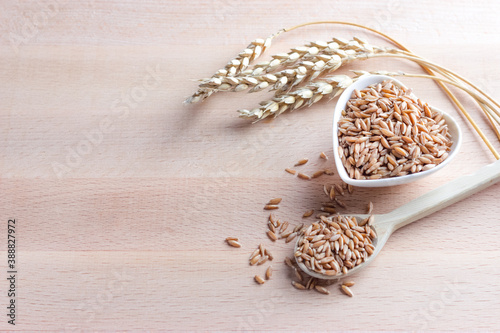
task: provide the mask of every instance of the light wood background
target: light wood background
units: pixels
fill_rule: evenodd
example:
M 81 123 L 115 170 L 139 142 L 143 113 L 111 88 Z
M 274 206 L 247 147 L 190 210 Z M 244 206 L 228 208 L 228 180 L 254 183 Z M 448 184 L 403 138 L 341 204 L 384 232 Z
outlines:
M 312 161 L 302 168 L 309 172 L 333 163 L 318 160 L 321 150 L 331 155 L 331 121 L 335 100 L 254 125 L 237 117 L 236 109 L 251 107 L 270 94 L 218 94 L 198 106 L 182 106 L 182 101 L 197 88 L 193 79 L 210 76 L 255 38 L 266 37 L 282 28 L 313 20 L 343 20 L 369 25 L 390 34 L 413 51 L 462 74 L 499 98 L 499 3 L 490 1 L 257 1 L 72 1 L 68 0 L 24 1 L 2 1 L 0 44 L 0 220 L 3 226 L 0 276 L 6 273 L 6 225 L 9 218 L 17 219 L 17 326 L 6 324 L 7 281 L 0 282 L 0 329 L 63 331 L 142 330 L 402 330 L 499 329 L 500 291 L 499 184 L 396 232 L 373 265 L 355 276 L 354 299 L 343 296 L 335 285 L 330 296 L 295 290 L 290 286 L 291 276 L 282 260 L 291 253 L 291 244 L 271 243 L 264 235 L 267 213 L 261 209 L 270 197 L 284 197 L 277 216 L 297 225 L 304 210 L 320 207 L 323 182 L 338 182 L 337 176 L 306 182 L 288 175 L 283 170 L 305 156 Z M 404 79 L 423 100 L 455 115 L 465 132 L 464 146 L 455 160 L 441 172 L 411 185 L 379 189 L 360 189 L 347 199 L 349 213 L 361 212 L 371 199 L 377 213 L 386 212 L 444 183 L 495 160 L 436 84 L 420 79 Z M 307 41 L 359 35 L 378 45 L 388 45 L 379 38 L 351 27 L 320 25 L 290 32 L 278 38 L 269 53 L 284 52 Z M 267 266 L 249 267 L 246 258 L 260 242 L 275 254 L 273 279 L 260 287 L 253 282 L 254 274 L 262 274 Z M 402 61 L 372 60 L 353 64 L 351 68 L 421 71 L 417 66 Z M 457 95 L 482 127 L 488 127 L 472 101 L 461 93 Z M 242 249 L 230 248 L 222 241 L 229 235 L 241 238 Z M 497 150 L 500 146 L 489 129 L 485 129 Z

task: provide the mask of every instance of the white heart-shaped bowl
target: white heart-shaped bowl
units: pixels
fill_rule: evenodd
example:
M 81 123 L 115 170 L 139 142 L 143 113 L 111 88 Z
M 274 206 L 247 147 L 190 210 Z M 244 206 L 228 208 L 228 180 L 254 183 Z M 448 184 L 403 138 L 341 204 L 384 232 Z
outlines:
M 367 180 L 361 180 L 350 178 L 343 165 L 338 152 L 339 143 L 338 138 L 338 122 L 347 103 L 355 89 L 361 90 L 373 84 L 381 82 L 385 80 L 392 80 L 396 86 L 407 87 L 399 81 L 391 77 L 383 75 L 364 75 L 357 80 L 352 84 L 341 94 L 335 107 L 333 122 L 333 153 L 337 170 L 339 175 L 344 182 L 353 186 L 362 187 L 383 187 L 399 185 L 409 183 L 417 180 L 439 171 L 449 163 L 455 156 L 458 152 L 462 142 L 462 133 L 456 121 L 449 115 L 435 107 L 429 106 L 431 110 L 441 113 L 448 126 L 448 131 L 451 135 L 453 143 L 446 159 L 435 167 L 429 170 L 401 176 Z

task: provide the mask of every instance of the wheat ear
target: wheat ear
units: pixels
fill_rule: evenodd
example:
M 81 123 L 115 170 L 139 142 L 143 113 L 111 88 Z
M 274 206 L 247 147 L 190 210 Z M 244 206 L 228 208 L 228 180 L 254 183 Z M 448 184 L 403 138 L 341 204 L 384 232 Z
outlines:
M 241 117 L 255 119 L 256 121 L 264 119 L 270 116 L 277 116 L 286 111 L 292 111 L 302 107 L 309 106 L 319 101 L 325 97 L 335 98 L 339 94 L 354 81 L 349 76 L 343 75 L 333 75 L 335 76 L 326 77 L 319 81 L 312 82 L 302 87 L 297 88 L 287 93 L 278 94 L 270 100 L 262 102 L 260 107 L 250 110 L 243 109 L 238 111 Z
M 306 47 L 295 48 L 288 53 L 273 55 L 273 60 L 255 65 L 253 69 L 242 72 L 235 76 L 225 77 L 221 77 L 220 80 L 204 79 L 200 85 L 200 88 L 215 88 L 219 91 L 241 92 L 250 89 L 249 92 L 257 92 L 265 89 L 269 87 L 273 90 L 286 91 L 307 81 L 312 81 L 325 74 L 330 73 L 342 66 L 360 57 L 365 57 L 370 54 L 376 54 L 385 52 L 385 49 L 374 46 L 356 37 L 348 41 L 334 37 L 334 41 L 329 43 L 321 41 L 312 42 Z M 290 65 L 289 67 L 277 72 L 272 72 L 284 64 Z M 298 50 L 304 51 L 299 55 Z M 290 56 L 296 54 L 298 56 Z
M 248 67 L 250 63 L 264 53 L 266 49 L 270 46 L 273 39 L 285 31 L 281 30 L 265 39 L 256 39 L 249 44 L 245 49 L 227 63 L 225 67 L 219 70 L 209 79 L 215 86 L 201 87 L 191 96 L 185 100 L 184 104 L 196 103 L 207 98 L 218 90 L 216 85 L 220 85 L 220 79 L 227 77 L 232 77 L 242 72 Z

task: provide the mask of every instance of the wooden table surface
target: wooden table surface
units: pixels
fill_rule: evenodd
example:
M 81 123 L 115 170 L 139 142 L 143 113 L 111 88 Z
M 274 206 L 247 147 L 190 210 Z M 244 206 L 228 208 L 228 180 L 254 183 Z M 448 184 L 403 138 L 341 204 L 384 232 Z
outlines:
M 338 176 L 322 177 L 309 182 L 292 177 L 283 171 L 304 156 L 311 161 L 301 168 L 309 172 L 334 164 L 317 158 L 322 150 L 332 157 L 331 122 L 334 100 L 254 125 L 237 117 L 237 108 L 248 108 L 269 96 L 266 92 L 255 94 L 218 94 L 199 105 L 183 106 L 181 102 L 197 88 L 194 79 L 210 76 L 252 40 L 310 20 L 344 20 L 368 25 L 391 35 L 419 55 L 459 72 L 499 99 L 500 3 L 489 1 L 272 1 L 72 1 L 66 0 L 4 1 L 0 13 L 0 173 L 2 238 L 1 265 L 1 329 L 62 331 L 147 330 L 489 330 L 500 327 L 500 269 L 499 184 L 396 232 L 375 262 L 355 276 L 354 298 L 345 297 L 334 284 L 330 296 L 296 290 L 291 285 L 292 274 L 283 263 L 285 256 L 292 256 L 292 244 L 272 243 L 265 235 L 268 213 L 261 208 L 272 197 L 284 198 L 276 215 L 294 225 L 301 223 L 304 210 L 321 207 L 323 183 L 339 183 Z M 424 79 L 403 79 L 422 99 L 456 116 L 464 132 L 464 143 L 455 160 L 439 173 L 409 185 L 377 189 L 358 189 L 346 199 L 348 213 L 363 212 L 368 201 L 373 201 L 376 213 L 387 212 L 434 188 L 494 161 L 493 156 L 437 85 Z M 282 52 L 311 40 L 361 36 L 378 45 L 389 45 L 384 40 L 355 28 L 319 24 L 279 36 L 268 54 Z M 16 219 L 16 326 L 7 324 L 7 220 Z M 267 266 L 248 266 L 248 257 L 260 242 L 274 253 L 274 278 L 261 286 L 252 281 L 255 274 L 262 274 Z M 423 72 L 419 67 L 405 61 L 371 60 L 348 67 Z M 466 94 L 456 93 L 498 150 L 500 146 L 479 110 Z M 223 241 L 226 236 L 240 237 L 242 249 L 229 248 Z

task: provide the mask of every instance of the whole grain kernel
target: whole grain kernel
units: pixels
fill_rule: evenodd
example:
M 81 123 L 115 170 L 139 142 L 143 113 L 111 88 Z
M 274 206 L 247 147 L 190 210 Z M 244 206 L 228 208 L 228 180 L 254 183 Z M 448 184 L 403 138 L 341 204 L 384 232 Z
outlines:
M 342 284 L 341 289 L 347 296 L 352 297 L 353 297 L 353 294 L 351 290 L 348 286 L 344 285 L 343 286 Z
M 278 205 L 282 200 L 282 198 L 274 198 L 270 200 L 269 201 L 267 204 L 268 205 Z
M 311 177 L 309 175 L 302 173 L 298 173 L 298 177 L 305 180 L 311 180 Z
M 373 210 L 373 203 L 370 201 L 367 207 L 367 214 L 372 214 Z
M 317 280 L 316 278 L 311 277 L 308 281 L 306 285 L 306 289 L 312 289 L 316 286 Z
M 271 262 L 274 258 L 274 257 L 271 252 L 267 249 L 264 250 L 264 255 L 266 255 Z
M 241 244 L 237 241 L 233 240 L 229 240 L 227 241 L 228 245 L 229 245 L 233 247 L 240 248 L 241 246 Z
M 294 270 L 294 274 L 297 279 L 301 282 L 303 282 L 303 277 L 299 270 L 296 267 Z
M 298 233 L 301 232 L 305 225 L 303 224 L 305 223 L 302 223 L 298 225 L 293 229 L 293 233 L 294 232 Z
M 298 233 L 293 232 L 295 233 L 291 233 L 286 239 L 286 243 L 288 243 L 292 241 L 292 240 L 296 238 L 297 234 Z
M 287 266 L 291 268 L 295 267 L 294 266 L 293 262 L 291 261 L 293 260 L 288 257 L 286 257 L 284 261 Z
M 327 289 L 321 286 L 317 285 L 313 288 L 316 288 L 314 289 L 320 293 L 327 295 L 331 294 L 330 293 Z
M 276 234 L 269 230 L 267 233 L 268 236 L 273 242 L 277 240 L 277 238 Z
M 265 277 L 268 281 L 272 276 L 273 270 L 272 271 L 272 266 L 269 266 L 266 271 L 265 273 Z
M 285 239 L 290 236 L 293 232 L 293 230 L 289 230 L 283 233 L 280 233 L 280 237 L 281 239 Z
M 320 158 L 325 159 L 323 160 L 328 160 L 328 156 L 323 152 L 320 153 Z
M 346 208 L 346 204 L 344 202 L 337 198 L 334 198 L 334 200 L 340 207 L 345 208 Z
M 314 210 L 309 210 L 305 212 L 302 217 L 305 218 L 310 217 L 312 214 L 313 216 Z
M 335 189 L 336 193 L 342 196 L 346 195 L 345 194 L 344 190 L 342 186 L 338 184 L 334 184 Z
M 292 281 L 292 286 L 296 288 L 297 289 L 302 290 L 306 290 L 306 287 L 300 283 L 295 281 Z
M 263 257 L 257 262 L 257 266 L 259 266 L 267 262 L 269 258 L 267 257 L 269 256 L 265 256 Z
M 336 210 L 334 208 L 330 207 L 322 207 L 322 210 L 326 212 L 331 214 L 335 214 L 336 212 Z
M 329 195 L 330 200 L 334 200 L 336 196 L 335 189 L 335 187 L 333 186 L 330 188 Z
M 279 233 L 284 233 L 287 229 L 289 225 L 289 222 L 285 221 L 286 222 L 283 222 L 281 226 L 279 231 L 281 232 Z
M 289 168 L 286 168 L 285 170 L 286 172 L 291 174 L 294 175 L 298 172 L 297 171 Z
M 317 172 L 313 173 L 312 178 L 317 178 L 324 174 L 324 170 L 318 170 L 320 171 L 315 171 Z
M 264 284 L 265 282 L 265 280 L 261 277 L 258 275 L 256 275 L 255 274 L 254 279 L 258 284 Z
M 250 260 L 251 260 L 257 256 L 259 254 L 260 250 L 261 249 L 256 249 L 251 255 L 249 259 Z
M 300 160 L 294 165 L 297 166 L 298 166 L 306 164 L 308 162 L 308 158 L 304 158 Z
M 252 265 L 252 266 L 256 264 L 261 258 L 261 255 L 259 254 L 255 256 L 251 259 L 250 260 L 250 265 Z
M 329 191 L 326 184 L 323 185 L 323 190 L 326 196 L 330 196 L 330 189 Z

